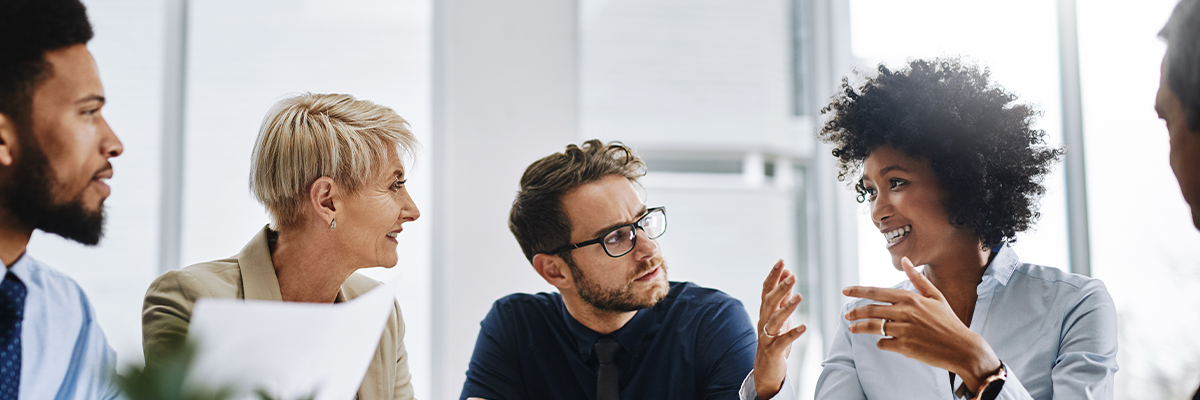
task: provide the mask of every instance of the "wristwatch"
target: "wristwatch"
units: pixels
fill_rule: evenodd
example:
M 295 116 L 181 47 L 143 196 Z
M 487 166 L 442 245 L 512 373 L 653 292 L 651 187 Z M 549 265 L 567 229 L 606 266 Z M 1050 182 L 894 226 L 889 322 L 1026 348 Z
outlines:
M 966 389 L 965 382 L 956 392 L 956 396 L 964 398 L 970 396 L 970 400 L 995 400 L 1001 391 L 1007 379 L 1007 374 L 1005 366 L 1001 361 L 1001 366 L 996 372 L 985 378 L 979 389 L 978 393 L 973 394 Z

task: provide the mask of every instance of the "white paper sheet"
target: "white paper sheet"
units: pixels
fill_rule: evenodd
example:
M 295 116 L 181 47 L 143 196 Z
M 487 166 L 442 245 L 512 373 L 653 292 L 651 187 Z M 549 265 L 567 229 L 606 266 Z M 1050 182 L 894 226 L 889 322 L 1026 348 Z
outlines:
M 293 400 L 313 397 L 317 400 L 346 400 L 354 398 L 377 347 L 394 303 L 396 285 L 383 284 L 363 295 L 342 304 L 320 304 L 248 300 L 203 298 L 196 302 L 189 328 L 189 337 L 197 346 L 196 358 L 188 377 L 189 384 L 212 389 L 232 385 L 240 391 L 234 399 L 258 399 L 252 391 L 263 390 L 275 400 Z

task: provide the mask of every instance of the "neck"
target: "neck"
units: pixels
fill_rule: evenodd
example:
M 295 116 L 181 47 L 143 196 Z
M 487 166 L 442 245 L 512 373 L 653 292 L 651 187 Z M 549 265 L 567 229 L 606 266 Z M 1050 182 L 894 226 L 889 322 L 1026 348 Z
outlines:
M 339 257 L 340 251 L 331 246 L 330 241 L 314 237 L 303 232 L 281 232 L 272 250 L 271 258 L 279 284 L 283 301 L 319 303 L 334 303 L 341 286 L 358 267 L 348 265 L 344 257 Z
M 577 293 L 560 290 L 565 305 L 571 316 L 585 326 L 602 335 L 607 335 L 621 328 L 635 316 L 637 311 L 622 312 L 597 309 L 579 297 Z
M 969 326 L 978 296 L 977 291 L 978 286 L 981 282 L 992 252 L 987 249 L 981 250 L 977 244 L 973 246 L 955 246 L 966 251 L 952 253 L 935 263 L 930 263 L 925 267 L 924 274 L 944 296 L 956 314 L 965 325 Z
M 0 209 L 0 262 L 3 262 L 6 267 L 13 265 L 24 253 L 32 235 L 33 229 L 26 226 L 7 210 Z

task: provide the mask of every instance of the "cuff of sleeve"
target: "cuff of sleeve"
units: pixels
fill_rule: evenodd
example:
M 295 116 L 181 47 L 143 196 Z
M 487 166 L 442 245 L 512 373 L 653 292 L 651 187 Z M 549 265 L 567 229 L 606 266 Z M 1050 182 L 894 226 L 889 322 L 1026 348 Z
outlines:
M 739 400 L 795 400 L 796 396 L 795 392 L 790 382 L 791 372 L 786 374 L 780 391 L 775 396 L 768 399 L 758 399 L 754 379 L 754 371 L 752 370 L 744 380 L 739 391 Z

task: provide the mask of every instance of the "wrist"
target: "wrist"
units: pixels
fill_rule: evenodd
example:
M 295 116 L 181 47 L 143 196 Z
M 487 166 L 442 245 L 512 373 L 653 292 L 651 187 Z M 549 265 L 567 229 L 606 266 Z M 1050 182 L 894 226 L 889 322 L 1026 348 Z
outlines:
M 761 400 L 766 400 L 775 397 L 781 390 L 783 385 L 783 381 L 773 382 L 767 379 L 761 378 L 756 373 L 755 380 L 755 390 L 757 398 Z
M 989 377 L 997 373 L 1001 369 L 1002 363 L 986 342 L 982 340 L 982 337 L 978 337 L 980 344 L 977 351 L 973 352 L 975 356 L 968 358 L 968 361 L 958 373 L 967 389 L 974 393 L 979 392 L 979 386 Z

